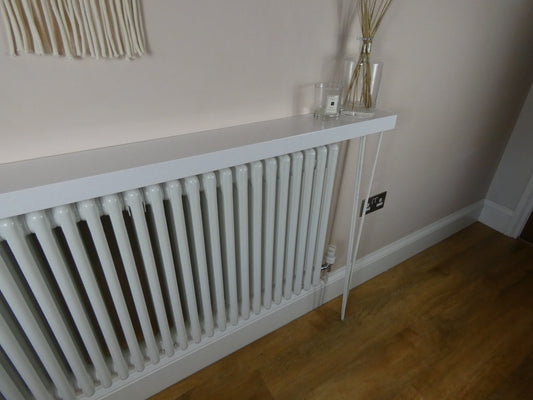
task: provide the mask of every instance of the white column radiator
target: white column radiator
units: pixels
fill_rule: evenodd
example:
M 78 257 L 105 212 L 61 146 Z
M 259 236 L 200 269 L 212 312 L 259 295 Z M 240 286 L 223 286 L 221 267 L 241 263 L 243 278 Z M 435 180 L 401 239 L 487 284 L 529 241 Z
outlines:
M 127 378 L 131 369 L 142 371 L 147 363 L 158 363 L 161 357 L 168 357 L 207 336 L 260 312 L 318 283 L 338 151 L 338 146 L 333 144 L 212 172 L 1 220 L 0 287 L 1 292 L 0 343 L 4 353 L 3 374 L 12 377 L 10 398 L 29 398 L 29 391 L 36 399 L 69 398 L 93 395 L 100 386 L 109 387 L 115 380 Z
M 154 183 L 127 189 L 117 180 L 117 192 L 94 190 L 95 197 L 80 196 L 78 201 L 65 203 L 62 198 L 72 198 L 62 192 L 56 193 L 57 186 L 49 185 L 49 193 L 34 201 L 44 209 L 29 208 L 24 214 L 1 216 L 0 225 L 0 389 L 3 399 L 57 399 L 98 398 L 103 390 L 117 386 L 150 367 L 176 357 L 190 346 L 197 344 L 293 297 L 303 295 L 319 283 L 339 147 L 333 142 L 356 136 L 353 132 L 341 129 L 329 138 L 314 136 L 283 138 L 281 147 L 292 152 L 274 156 L 265 144 L 267 157 L 233 166 L 227 161 L 221 162 L 221 168 L 187 176 L 175 173 L 177 178 L 171 180 L 154 177 Z M 312 130 L 327 135 L 329 127 L 316 127 L 317 122 L 310 119 Z M 28 190 L 13 193 L 27 203 Z M 374 132 L 374 127 L 364 125 L 362 132 Z M 246 159 L 240 154 L 234 158 L 238 162 Z M 336 123 L 345 129 L 349 123 Z

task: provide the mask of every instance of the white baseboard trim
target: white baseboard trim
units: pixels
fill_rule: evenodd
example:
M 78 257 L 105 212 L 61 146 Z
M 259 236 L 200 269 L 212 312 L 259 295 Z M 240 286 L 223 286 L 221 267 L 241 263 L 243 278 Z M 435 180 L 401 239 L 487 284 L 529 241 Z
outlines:
M 517 238 L 521 234 L 530 216 L 533 212 L 533 174 L 530 178 L 526 187 L 522 194 L 522 195 L 514 212 L 513 220 L 510 223 L 508 232 L 510 237 Z
M 479 220 L 479 216 L 483 208 L 483 201 L 479 201 L 431 224 L 400 239 L 358 260 L 356 264 L 352 278 L 351 287 L 354 287 L 382 273 L 424 250 L 439 242 Z
M 485 199 L 483 204 L 483 208 L 479 218 L 480 222 L 481 222 L 490 227 L 507 236 L 511 236 L 510 228 L 512 224 L 514 215 L 514 211 L 506 207 L 487 199 Z
M 240 322 L 238 326 L 230 326 L 223 332 L 216 332 L 213 337 L 203 339 L 201 344 L 191 345 L 184 351 L 179 351 L 174 357 L 162 360 L 155 366 L 148 366 L 142 373 L 134 372 L 124 381 L 116 383 L 112 388 L 100 390 L 94 398 L 110 400 L 129 400 L 133 398 L 146 398 L 181 380 L 297 318 L 307 313 L 328 301 L 342 294 L 345 271 L 345 267 L 341 267 L 330 273 L 327 282 L 300 295 L 284 301 L 279 305 L 274 306 L 269 310 L 264 310 L 258 315 L 252 315 L 248 320 Z M 362 258 L 357 262 L 352 281 L 352 288 L 391 268 L 410 257 L 446 238 L 478 220 L 483 205 L 482 201 L 454 213 Z

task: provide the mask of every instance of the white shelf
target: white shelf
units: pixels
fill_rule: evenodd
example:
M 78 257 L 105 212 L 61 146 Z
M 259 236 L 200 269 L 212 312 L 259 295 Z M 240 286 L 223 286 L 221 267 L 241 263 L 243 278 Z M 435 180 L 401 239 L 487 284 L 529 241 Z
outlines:
M 345 117 L 330 121 L 317 120 L 311 115 L 297 116 L 182 135 L 160 139 L 5 164 L 0 165 L 0 218 L 8 217 L 159 183 L 301 150 L 342 141 L 393 129 L 396 123 L 396 115 L 378 111 L 373 118 L 361 119 Z

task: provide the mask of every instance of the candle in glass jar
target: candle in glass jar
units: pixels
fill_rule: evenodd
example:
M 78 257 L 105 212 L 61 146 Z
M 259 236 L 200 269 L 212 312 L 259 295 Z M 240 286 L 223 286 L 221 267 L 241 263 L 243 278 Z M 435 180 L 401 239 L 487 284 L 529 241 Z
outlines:
M 314 113 L 315 117 L 320 118 L 334 118 L 338 117 L 339 113 L 340 93 L 340 88 L 326 83 L 317 83 L 315 86 L 315 109 Z

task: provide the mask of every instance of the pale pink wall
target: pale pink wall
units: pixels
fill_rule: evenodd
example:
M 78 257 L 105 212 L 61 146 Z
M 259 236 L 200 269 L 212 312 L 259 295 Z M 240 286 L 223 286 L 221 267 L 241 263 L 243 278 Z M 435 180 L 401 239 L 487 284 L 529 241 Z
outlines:
M 311 0 L 288 1 L 210 0 L 159 0 L 142 2 L 150 51 L 150 55 L 131 62 L 123 61 L 70 60 L 35 56 L 8 57 L 2 26 L 0 48 L 0 131 L 2 138 L 0 149 L 0 163 L 160 137 L 310 112 L 298 100 L 304 88 L 321 79 L 323 58 L 335 52 L 336 9 L 335 1 Z
M 388 190 L 387 204 L 383 210 L 368 216 L 361 254 L 375 250 L 485 197 L 488 187 L 533 78 L 533 2 L 524 0 L 475 0 L 423 1 L 408 0 L 394 2 L 374 45 L 374 54 L 385 62 L 379 106 L 398 113 L 398 128 L 386 136 L 375 193 Z M 336 221 L 335 240 L 342 247 L 348 219 L 340 217 Z M 346 210 L 350 188 L 347 184 L 341 200 L 341 208 Z
M 151 55 L 132 62 L 122 61 L 69 60 L 28 56 L 14 58 L 8 57 L 5 42 L 0 42 L 0 105 L 1 163 L 280 117 L 307 112 L 311 84 L 325 77 L 324 72 L 335 51 L 337 35 L 336 0 L 279 0 L 261 1 L 239 0 L 160 0 L 143 2 Z M 380 100 L 380 107 L 398 113 L 398 129 L 386 137 L 375 189 L 389 191 L 385 209 L 369 216 L 362 254 L 374 250 L 484 197 L 496 166 L 532 78 L 533 1 L 525 0 L 470 0 L 426 1 L 402 0 L 394 3 L 374 44 L 375 56 L 386 62 Z M 351 184 L 347 181 L 343 188 L 334 236 L 342 251 L 345 245 L 348 215 L 347 195 Z M 354 166 L 348 165 L 348 178 Z M 356 45 L 352 39 L 351 47 L 355 53 Z

